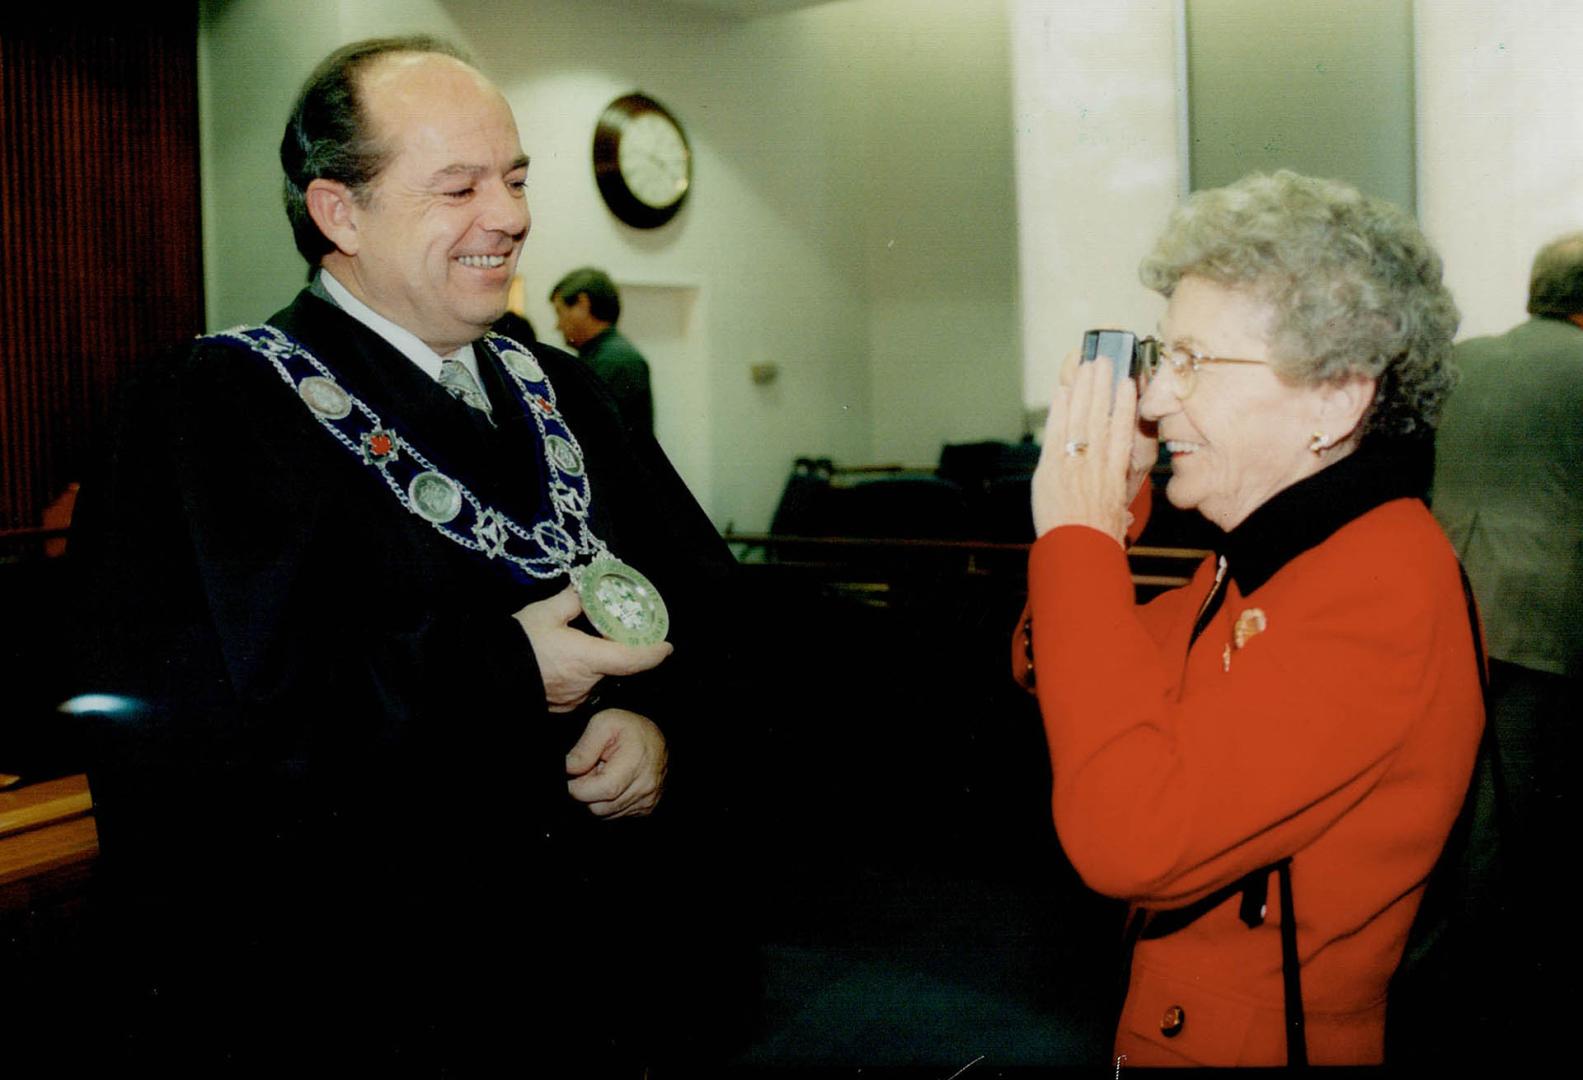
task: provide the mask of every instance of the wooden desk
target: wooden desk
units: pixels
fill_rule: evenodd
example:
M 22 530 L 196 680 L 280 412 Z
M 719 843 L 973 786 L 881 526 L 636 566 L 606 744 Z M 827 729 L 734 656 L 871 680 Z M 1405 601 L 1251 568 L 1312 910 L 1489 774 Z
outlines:
M 27 892 L 29 884 L 48 878 L 73 877 L 86 870 L 98 854 L 98 841 L 86 777 L 76 775 L 0 792 L 0 909 L 8 896 Z

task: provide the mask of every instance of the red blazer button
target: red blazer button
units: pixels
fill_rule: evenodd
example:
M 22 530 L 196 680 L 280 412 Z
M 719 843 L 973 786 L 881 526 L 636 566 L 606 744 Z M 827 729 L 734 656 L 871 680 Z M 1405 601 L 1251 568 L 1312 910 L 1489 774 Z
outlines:
M 1179 1005 L 1172 1005 L 1165 1010 L 1160 1025 L 1160 1031 L 1166 1038 L 1174 1038 L 1181 1032 L 1185 1024 L 1185 1010 Z

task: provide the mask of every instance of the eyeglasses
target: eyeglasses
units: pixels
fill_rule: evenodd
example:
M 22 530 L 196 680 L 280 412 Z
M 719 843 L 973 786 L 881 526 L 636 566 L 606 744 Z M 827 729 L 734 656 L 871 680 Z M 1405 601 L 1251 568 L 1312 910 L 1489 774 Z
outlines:
M 1169 367 L 1177 380 L 1177 396 L 1182 399 L 1191 395 L 1196 387 L 1198 373 L 1204 365 L 1215 364 L 1268 365 L 1269 361 L 1208 356 L 1202 355 L 1182 345 L 1169 345 L 1152 337 L 1146 337 L 1136 342 L 1137 374 L 1140 393 L 1155 379 L 1163 368 Z

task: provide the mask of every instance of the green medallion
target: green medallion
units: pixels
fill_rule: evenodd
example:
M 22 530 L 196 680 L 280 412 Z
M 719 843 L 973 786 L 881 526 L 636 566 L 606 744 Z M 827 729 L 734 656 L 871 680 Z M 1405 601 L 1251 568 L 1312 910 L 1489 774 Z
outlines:
M 598 557 L 578 572 L 576 584 L 584 610 L 593 626 L 606 638 L 623 644 L 642 645 L 654 644 L 665 640 L 669 627 L 668 611 L 657 589 L 645 576 L 618 559 L 607 555 Z

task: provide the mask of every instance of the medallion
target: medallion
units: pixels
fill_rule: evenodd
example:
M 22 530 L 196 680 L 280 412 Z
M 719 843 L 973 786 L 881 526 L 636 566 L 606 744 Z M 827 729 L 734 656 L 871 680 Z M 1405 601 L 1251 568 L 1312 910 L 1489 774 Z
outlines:
M 432 523 L 443 524 L 455 518 L 461 510 L 462 497 L 454 482 L 439 472 L 430 470 L 419 473 L 411 480 L 407 492 L 411 507 L 415 513 Z
M 583 464 L 581 454 L 569 441 L 557 435 L 547 435 L 545 439 L 545 452 L 559 470 L 571 476 L 577 477 L 583 475 Z
M 350 415 L 352 408 L 351 396 L 332 380 L 321 376 L 311 376 L 304 379 L 297 387 L 299 395 L 313 412 L 331 420 L 342 419 Z
M 647 645 L 665 641 L 669 627 L 668 611 L 657 589 L 645 576 L 618 559 L 608 555 L 597 558 L 579 570 L 575 582 L 584 610 L 590 622 L 604 637 L 622 644 Z
M 508 348 L 500 348 L 499 355 L 502 363 L 516 376 L 530 382 L 541 382 L 545 379 L 542 369 L 532 356 L 519 350 Z

